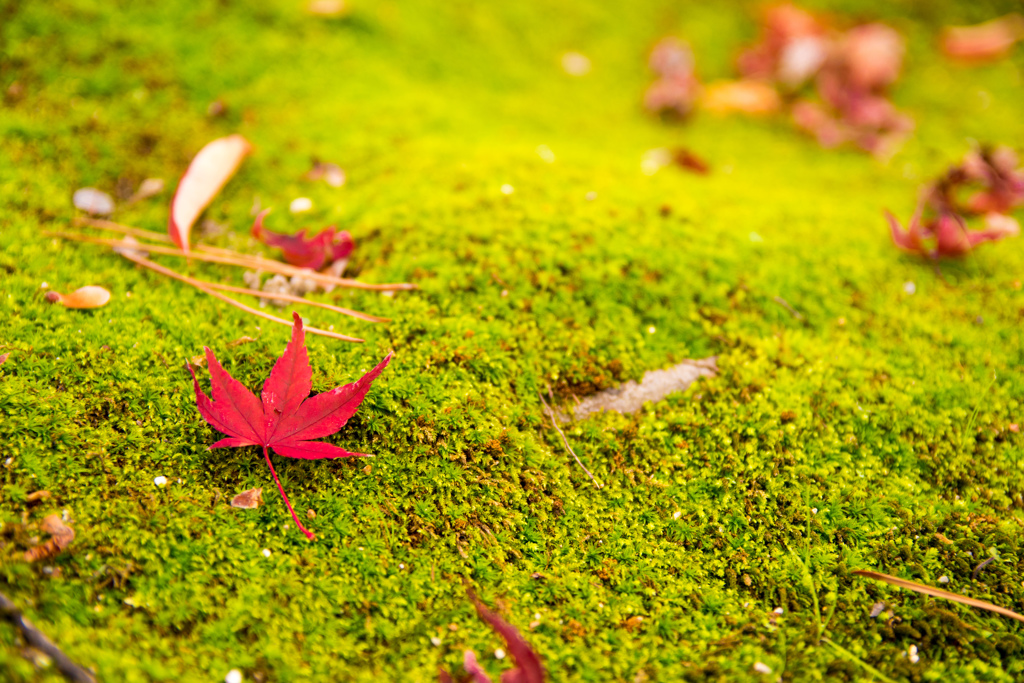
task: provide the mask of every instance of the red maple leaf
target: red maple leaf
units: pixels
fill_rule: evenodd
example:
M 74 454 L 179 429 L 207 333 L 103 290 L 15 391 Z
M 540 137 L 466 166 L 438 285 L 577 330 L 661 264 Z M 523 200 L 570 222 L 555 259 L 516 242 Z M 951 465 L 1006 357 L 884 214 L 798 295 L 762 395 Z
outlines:
M 230 436 L 213 444 L 210 448 L 261 446 L 267 463 L 283 498 L 297 525 L 308 538 L 315 538 L 300 522 L 279 481 L 267 448 L 284 457 L 304 459 L 327 459 L 368 455 L 348 451 L 328 443 L 311 441 L 338 432 L 356 411 L 372 384 L 393 357 L 391 353 L 377 366 L 357 381 L 310 397 L 312 374 L 305 345 L 301 318 L 295 312 L 292 338 L 264 384 L 260 400 L 221 366 L 210 348 L 205 348 L 211 380 L 212 400 L 201 390 L 193 368 L 187 365 L 193 379 L 198 410 L 204 419 L 215 429 Z
M 263 227 L 264 216 L 271 210 L 267 209 L 257 215 L 252 230 L 252 235 L 269 246 L 281 248 L 285 262 L 297 267 L 318 270 L 336 260 L 348 257 L 354 249 L 354 243 L 348 231 L 337 232 L 333 226 L 326 228 L 315 236 L 307 237 L 305 228 L 294 235 L 288 235 L 276 233 Z

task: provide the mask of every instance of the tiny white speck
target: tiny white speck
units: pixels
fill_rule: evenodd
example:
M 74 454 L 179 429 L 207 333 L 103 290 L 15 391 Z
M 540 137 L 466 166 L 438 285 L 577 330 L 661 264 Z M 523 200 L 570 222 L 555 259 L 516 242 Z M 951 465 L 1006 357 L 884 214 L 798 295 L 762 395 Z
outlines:
M 784 608 L 780 607 L 774 609 L 773 611 L 774 613 L 780 615 L 784 613 Z
M 754 663 L 753 668 L 756 672 L 764 674 L 771 674 L 772 670 L 769 666 L 759 661 Z
M 818 513 L 818 509 L 815 507 L 811 509 L 812 514 L 816 514 L 815 515 Z
M 537 146 L 536 152 L 543 161 L 547 163 L 553 163 L 556 159 L 555 155 L 551 149 L 546 145 L 542 144 Z
M 681 516 L 681 511 L 677 511 L 673 513 L 673 519 L 679 519 Z
M 589 58 L 579 52 L 571 51 L 563 54 L 561 61 L 562 68 L 568 74 L 572 76 L 582 76 L 587 74 L 591 69 L 591 62 Z
M 10 466 L 13 462 L 13 457 L 8 457 L 4 462 L 5 466 Z
M 748 237 L 750 241 L 756 243 L 760 243 L 764 241 L 762 237 L 758 233 L 754 232 L 750 232 Z
M 647 329 L 648 334 L 654 334 L 656 331 L 656 327 L 654 326 L 649 326 Z
M 161 487 L 165 486 L 168 481 L 166 477 L 161 475 L 154 478 L 153 482 L 156 486 Z
M 435 636 L 430 638 L 430 642 L 436 647 L 440 646 L 442 642 L 442 640 L 438 637 Z
M 333 324 L 332 324 L 328 326 L 328 330 L 331 331 L 335 330 Z
M 129 291 L 127 292 L 126 293 L 126 297 L 128 298 L 132 297 L 132 293 L 133 292 Z
M 588 201 L 592 201 L 596 200 L 597 196 L 598 196 L 596 192 L 594 191 L 590 191 L 586 193 L 585 198 Z
M 363 551 L 364 549 L 363 547 L 359 547 L 357 548 L 359 551 Z
M 289 210 L 293 213 L 300 213 L 308 211 L 314 207 L 311 199 L 306 197 L 299 197 L 292 201 L 289 206 Z
M 242 683 L 243 679 L 243 676 L 240 670 L 236 669 L 231 669 L 227 674 L 224 679 L 224 683 Z
M 507 289 L 503 289 L 501 292 L 501 297 L 507 297 L 509 293 Z
M 270 550 L 266 548 L 262 550 L 262 554 L 265 558 L 269 558 L 271 554 Z
M 506 655 L 505 651 L 503 649 L 499 648 L 494 651 L 494 657 L 500 660 L 500 659 L 504 659 Z
M 404 569 L 405 567 L 406 566 L 402 563 L 400 563 L 399 566 L 400 569 Z
M 910 645 L 908 649 L 908 658 L 911 663 L 917 663 L 920 658 L 918 653 L 918 649 L 916 645 Z
M 539 613 L 534 613 L 533 618 L 536 620 L 540 620 L 542 617 L 543 616 Z
M 511 184 L 507 184 L 507 183 L 502 185 L 500 189 L 501 193 L 507 196 L 513 194 L 514 188 Z
M 598 607 L 603 609 L 604 608 L 604 604 L 599 602 Z
M 643 155 L 641 161 L 641 170 L 643 174 L 651 176 L 658 172 L 661 168 L 672 162 L 672 154 L 667 148 L 656 148 L 646 151 Z
M 45 289 L 49 288 L 49 284 L 45 281 L 41 283 L 40 287 L 41 289 Z
M 911 295 L 915 294 L 916 290 L 916 286 L 914 282 L 910 281 L 903 284 L 903 290 L 906 294 Z
M 938 580 L 939 583 L 945 584 L 949 583 L 950 579 L 947 575 L 942 575 Z

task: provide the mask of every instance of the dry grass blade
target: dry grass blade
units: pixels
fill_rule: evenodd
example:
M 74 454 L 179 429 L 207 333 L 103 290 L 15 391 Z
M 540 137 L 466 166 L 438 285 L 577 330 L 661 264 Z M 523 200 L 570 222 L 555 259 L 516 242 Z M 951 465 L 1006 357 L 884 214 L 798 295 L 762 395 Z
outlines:
M 1010 610 L 988 602 L 971 598 L 882 573 L 855 569 L 852 573 L 859 576 L 883 582 L 896 587 L 909 590 L 923 594 L 956 602 L 966 605 L 990 611 L 1024 622 L 1024 616 Z
M 259 297 L 260 298 L 299 303 L 324 309 L 373 323 L 383 323 L 390 322 L 389 319 L 370 315 L 357 311 L 307 299 L 298 296 L 281 293 L 273 293 L 235 286 L 196 280 L 206 287 L 219 290 Z
M 283 319 L 263 312 L 245 305 L 210 288 L 201 282 L 180 274 L 147 259 L 124 251 L 121 256 L 141 266 L 193 286 L 203 292 L 233 306 L 258 317 L 291 327 L 292 323 Z M 344 341 L 363 343 L 363 339 L 348 336 L 322 329 L 311 327 L 305 327 L 307 332 Z
M 592 481 L 599 490 L 603 485 L 599 483 L 594 476 L 582 462 L 572 449 L 565 435 L 558 425 L 554 412 L 544 399 L 542 395 L 538 394 L 546 413 L 549 417 L 553 426 L 562 439 L 563 443 L 568 451 L 574 458 L 579 465 Z
M 171 246 L 143 245 L 145 249 L 153 253 L 255 269 L 291 276 L 297 275 L 324 284 L 376 291 L 414 290 L 419 287 L 412 283 L 395 283 L 371 284 L 348 278 L 339 278 L 314 271 L 289 265 L 278 261 L 238 253 L 230 250 L 200 244 L 193 250 L 187 253 Z M 108 221 L 89 219 L 79 219 L 76 223 L 146 239 L 167 242 L 164 236 L 149 231 L 133 228 Z M 120 246 L 119 240 L 58 231 L 51 234 L 67 239 L 111 246 Z

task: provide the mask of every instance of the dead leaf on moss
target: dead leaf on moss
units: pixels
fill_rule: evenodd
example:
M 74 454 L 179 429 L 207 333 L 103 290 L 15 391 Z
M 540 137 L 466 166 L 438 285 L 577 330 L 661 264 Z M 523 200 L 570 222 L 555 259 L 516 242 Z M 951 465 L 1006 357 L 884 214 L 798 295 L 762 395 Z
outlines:
M 10 354 L 9 353 L 5 353 L 1 355 L 0 356 L 0 365 L 4 364 L 7 360 Z
M 230 505 L 235 508 L 248 509 L 258 508 L 263 503 L 262 492 L 262 486 L 244 491 L 236 495 L 231 501 Z
M 45 298 L 52 303 L 61 303 L 65 308 L 80 309 L 86 309 L 102 307 L 108 303 L 111 297 L 111 293 L 103 287 L 95 286 L 84 286 L 67 295 L 63 295 L 55 291 L 48 291 Z
M 27 495 L 26 502 L 30 505 L 49 498 L 51 497 L 51 492 L 47 490 L 40 490 Z
M 24 554 L 24 559 L 28 562 L 33 562 L 54 557 L 68 547 L 75 537 L 75 532 L 71 527 L 64 524 L 59 514 L 52 514 L 45 518 L 40 526 L 42 530 L 50 534 L 51 539 L 42 544 L 27 550 Z
M 605 390 L 584 398 L 573 408 L 573 419 L 582 420 L 594 413 L 604 410 L 626 413 L 635 413 L 647 401 L 657 402 L 672 393 L 684 390 L 701 377 L 715 377 L 717 370 L 717 357 L 713 357 L 697 360 L 687 360 L 667 369 L 650 371 L 646 373 L 639 384 L 632 380 L 617 388 Z M 560 421 L 565 422 L 570 421 L 564 414 L 558 414 Z

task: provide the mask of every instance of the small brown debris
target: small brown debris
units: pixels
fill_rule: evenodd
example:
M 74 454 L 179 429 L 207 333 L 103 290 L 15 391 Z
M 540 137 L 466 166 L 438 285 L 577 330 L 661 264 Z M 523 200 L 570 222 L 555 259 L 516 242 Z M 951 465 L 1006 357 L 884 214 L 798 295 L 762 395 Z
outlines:
M 231 501 L 230 505 L 235 508 L 248 509 L 258 508 L 263 503 L 262 492 L 262 487 L 246 490 L 236 495 Z
M 797 418 L 797 414 L 793 411 L 787 411 L 783 411 L 780 415 L 780 420 L 784 423 L 788 423 L 793 421 Z
M 66 548 L 75 539 L 75 533 L 73 529 L 63 523 L 60 515 L 52 514 L 45 518 L 40 526 L 42 530 L 50 534 L 52 538 L 44 543 L 28 550 L 24 554 L 24 559 L 28 562 L 33 562 L 54 557 Z
M 623 622 L 623 626 L 626 630 L 630 632 L 634 632 L 640 629 L 643 625 L 644 617 L 639 615 L 631 617 Z
M 685 148 L 678 148 L 673 155 L 673 161 L 682 168 L 693 172 L 699 175 L 707 175 L 710 171 L 710 167 L 706 162 L 691 151 Z
M 165 189 L 165 183 L 163 179 L 157 178 L 147 178 L 141 183 L 136 191 L 129 197 L 128 202 L 130 204 L 158 195 Z
M 372 471 L 372 465 L 366 465 L 362 470 L 365 474 L 369 475 Z
M 749 80 L 721 81 L 708 85 L 702 97 L 702 108 L 717 113 L 731 113 L 735 112 L 753 115 L 767 115 L 777 113 L 782 107 L 781 99 L 774 87 L 761 81 Z
M 26 498 L 26 502 L 31 505 L 42 500 L 47 499 L 51 497 L 51 493 L 47 490 L 41 490 L 29 494 Z
M 306 514 L 308 519 L 315 519 L 316 515 L 316 512 L 312 509 L 308 509 Z
M 951 540 L 942 533 L 936 532 L 934 537 L 943 543 L 948 545 L 953 544 L 953 541 Z
M 248 336 L 243 336 L 227 344 L 228 347 L 235 347 L 247 343 L 257 341 L 253 338 Z
M 201 355 L 191 356 L 190 364 L 196 367 L 201 367 L 205 366 L 206 362 L 206 357 Z
M 217 99 L 210 103 L 207 108 L 207 117 L 212 118 L 218 118 L 225 115 L 229 109 L 226 104 L 222 99 Z

